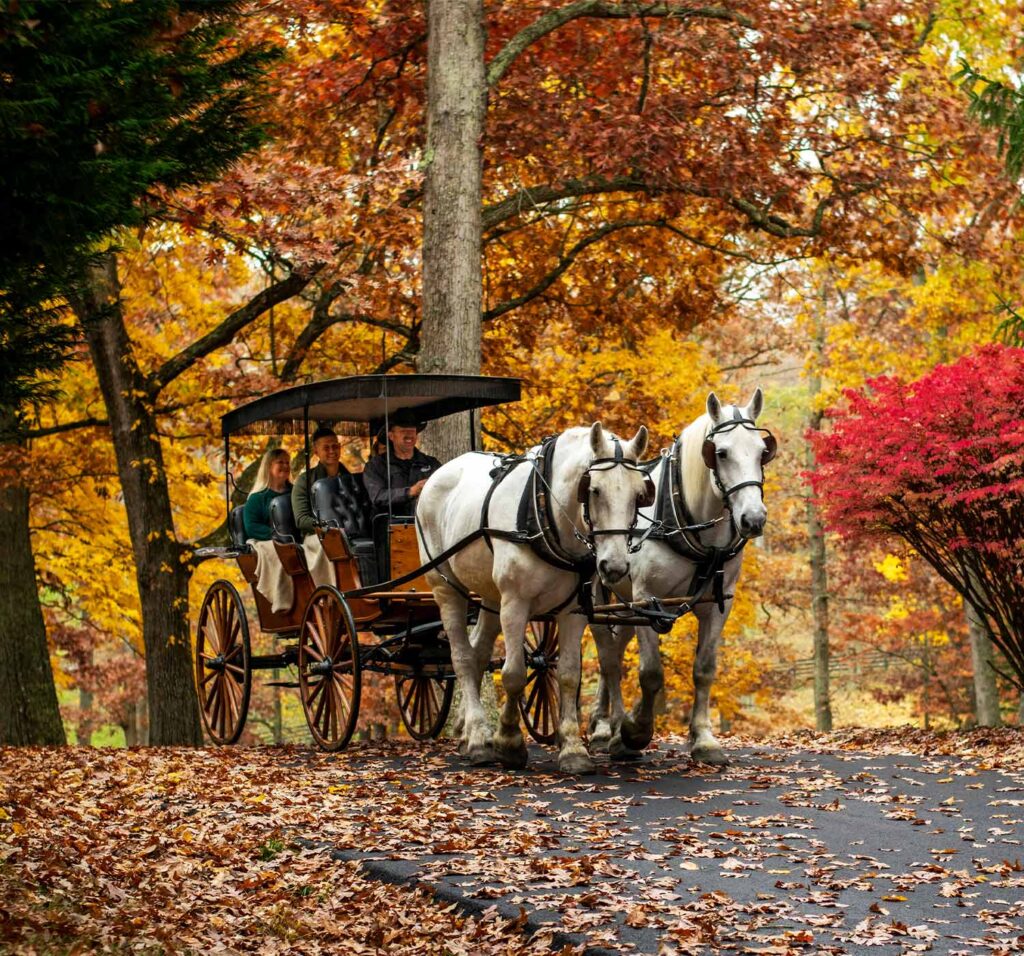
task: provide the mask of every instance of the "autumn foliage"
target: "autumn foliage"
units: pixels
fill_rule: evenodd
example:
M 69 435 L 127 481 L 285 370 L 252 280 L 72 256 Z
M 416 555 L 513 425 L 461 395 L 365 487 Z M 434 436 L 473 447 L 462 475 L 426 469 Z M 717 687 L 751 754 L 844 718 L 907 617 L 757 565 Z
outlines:
M 810 479 L 831 527 L 847 539 L 891 535 L 902 537 L 987 618 L 993 638 L 1021 680 L 1024 676 L 1024 457 L 1024 350 L 990 344 L 907 385 L 892 377 L 872 380 L 865 391 L 847 390 L 847 405 L 832 413 L 834 430 L 813 436 L 818 465 Z

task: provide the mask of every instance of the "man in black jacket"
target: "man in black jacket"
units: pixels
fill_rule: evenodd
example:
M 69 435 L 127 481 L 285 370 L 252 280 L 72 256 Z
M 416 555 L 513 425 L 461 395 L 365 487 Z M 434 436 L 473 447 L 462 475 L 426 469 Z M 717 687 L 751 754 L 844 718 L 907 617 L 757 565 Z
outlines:
M 439 461 L 416 448 L 417 435 L 426 425 L 416 420 L 415 414 L 405 410 L 400 410 L 389 418 L 387 434 L 389 450 L 371 457 L 364 470 L 364 484 L 376 513 L 388 513 L 398 516 L 408 516 L 414 513 L 416 501 L 428 477 L 442 465 Z

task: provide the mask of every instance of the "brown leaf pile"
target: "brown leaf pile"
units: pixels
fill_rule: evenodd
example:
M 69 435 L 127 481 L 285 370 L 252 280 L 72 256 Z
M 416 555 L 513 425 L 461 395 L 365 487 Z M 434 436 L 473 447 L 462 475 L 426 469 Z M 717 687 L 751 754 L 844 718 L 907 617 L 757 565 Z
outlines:
M 756 739 L 739 736 L 730 737 L 730 746 L 766 746 L 824 752 L 849 751 L 878 754 L 958 757 L 972 762 L 977 769 L 1024 770 L 1024 729 L 1017 727 L 982 728 L 966 731 L 935 732 L 911 727 L 893 728 L 849 728 L 826 733 L 801 730 Z
M 298 843 L 288 823 L 300 823 L 315 836 L 346 788 L 331 785 L 337 775 L 319 754 L 311 760 L 321 779 L 296 781 L 287 750 L 113 750 L 0 749 L 0 952 L 87 953 L 126 949 L 155 953 L 380 953 L 521 954 L 550 951 L 550 936 L 525 939 L 516 924 L 487 911 L 474 919 L 438 902 L 427 889 L 379 883 L 365 877 L 357 863 L 334 860 L 325 850 Z

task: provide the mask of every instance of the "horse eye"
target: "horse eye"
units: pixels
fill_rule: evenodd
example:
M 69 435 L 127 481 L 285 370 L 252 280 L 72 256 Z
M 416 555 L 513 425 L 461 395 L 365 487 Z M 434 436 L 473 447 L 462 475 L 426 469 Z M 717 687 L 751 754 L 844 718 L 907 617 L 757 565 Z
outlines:
M 718 458 L 723 460 L 728 457 L 728 453 L 726 449 L 721 449 L 716 452 Z
M 600 492 L 599 488 L 593 487 L 592 486 L 591 491 L 591 492 L 594 497 L 598 497 L 600 494 Z

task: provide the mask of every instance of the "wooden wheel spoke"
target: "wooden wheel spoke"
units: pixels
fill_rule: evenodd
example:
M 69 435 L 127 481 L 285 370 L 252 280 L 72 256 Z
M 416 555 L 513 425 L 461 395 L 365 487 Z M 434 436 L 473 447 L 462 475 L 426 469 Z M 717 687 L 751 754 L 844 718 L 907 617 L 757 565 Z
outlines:
M 410 678 L 405 682 L 408 687 L 408 691 L 404 693 L 404 699 L 402 695 L 404 688 L 400 689 L 399 696 L 399 705 L 402 710 L 408 711 L 410 702 L 415 692 L 416 684 L 416 678 Z
M 311 688 L 308 693 L 306 699 L 307 706 L 311 706 L 316 698 L 321 692 L 324 686 L 324 680 L 322 679 L 314 683 L 307 683 L 307 687 Z
M 319 703 L 318 702 L 312 723 L 314 727 L 319 727 L 321 717 L 330 695 L 327 692 L 321 695 Z M 329 682 L 329 678 L 325 676 L 319 683 L 319 688 L 323 688 Z
M 324 661 L 324 655 L 310 643 L 303 644 L 303 653 L 311 655 L 316 661 Z
M 230 664 L 225 664 L 226 669 L 236 675 L 237 675 L 237 679 L 244 682 L 245 677 L 245 673 L 244 669 L 236 665 Z
M 539 693 L 544 684 L 543 680 L 536 680 L 531 689 L 524 706 L 527 712 L 531 711 Z M 538 677 L 539 673 L 534 671 L 534 677 Z

